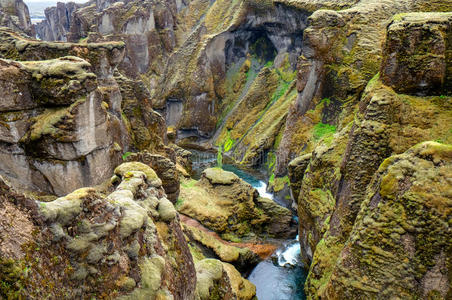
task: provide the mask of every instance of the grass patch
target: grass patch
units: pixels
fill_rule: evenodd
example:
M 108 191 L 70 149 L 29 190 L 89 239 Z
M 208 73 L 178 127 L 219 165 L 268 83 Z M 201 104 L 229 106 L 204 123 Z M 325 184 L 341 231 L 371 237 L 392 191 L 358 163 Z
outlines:
M 313 136 L 316 141 L 320 140 L 323 137 L 328 134 L 334 134 L 336 131 L 336 126 L 322 123 L 321 122 L 314 126 Z

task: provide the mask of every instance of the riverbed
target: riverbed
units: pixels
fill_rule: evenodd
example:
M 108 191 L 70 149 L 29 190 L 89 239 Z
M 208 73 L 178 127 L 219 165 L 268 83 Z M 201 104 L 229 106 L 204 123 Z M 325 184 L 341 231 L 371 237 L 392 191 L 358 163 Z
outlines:
M 251 272 L 247 279 L 251 281 L 256 287 L 257 296 L 259 300 L 302 300 L 306 299 L 303 289 L 307 274 L 302 265 L 300 258 L 300 245 L 297 239 L 283 241 L 281 246 L 267 259 L 259 263 Z M 260 196 L 275 200 L 272 194 L 267 191 L 267 185 L 262 175 L 257 170 L 254 172 L 242 170 L 233 165 L 225 164 L 222 168 L 235 174 L 258 190 Z M 193 162 L 194 178 L 198 179 L 204 169 L 217 165 L 216 154 L 212 153 L 194 151 Z M 276 202 L 281 205 L 286 206 L 282 203 Z

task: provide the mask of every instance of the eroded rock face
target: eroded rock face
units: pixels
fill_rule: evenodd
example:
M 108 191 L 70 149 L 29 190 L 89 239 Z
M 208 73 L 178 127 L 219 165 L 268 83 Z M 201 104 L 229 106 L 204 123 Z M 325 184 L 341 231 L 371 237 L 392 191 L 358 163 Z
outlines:
M 102 105 L 102 98 L 97 86 L 97 76 L 89 71 L 91 65 L 82 59 L 74 57 L 66 57 L 58 59 L 45 61 L 34 61 L 20 63 L 2 60 L 3 87 L 6 91 L 17 88 L 24 90 L 22 95 L 15 93 L 9 95 L 1 113 L 5 122 L 2 148 L 1 173 L 22 188 L 62 195 L 80 187 L 100 183 L 109 177 L 115 164 L 119 164 L 121 141 L 116 138 L 120 136 L 120 121 L 109 114 Z M 62 175 L 67 180 L 61 181 Z
M 196 295 L 195 299 L 206 300 L 218 298 L 219 299 L 254 299 L 255 297 L 256 289 L 254 285 L 247 280 L 242 278 L 232 265 L 212 259 L 204 259 L 196 262 L 196 268 L 198 280 L 196 288 Z
M 452 94 L 452 71 L 451 60 L 452 44 L 451 40 L 452 34 L 452 14 L 440 13 L 414 13 L 412 14 L 404 14 L 396 16 L 388 28 L 388 32 L 384 50 L 384 57 L 381 69 L 382 80 L 386 84 L 392 87 L 400 93 L 419 94 L 430 95 L 428 94 Z
M 46 8 L 45 13 L 46 19 L 35 26 L 37 36 L 41 39 L 47 41 L 61 41 L 65 42 L 68 41 L 67 35 L 70 29 L 71 24 L 73 21 L 73 12 L 82 6 L 73 2 L 66 3 L 58 2 L 56 7 L 52 7 Z
M 89 45 L 47 43 L 26 39 L 11 31 L 2 30 L 0 34 L 2 40 L 1 55 L 6 58 L 21 60 L 21 63 L 7 60 L 1 61 L 2 75 L 1 87 L 5 94 L 5 100 L 2 105 L 2 115 L 3 123 L 1 171 L 14 185 L 24 189 L 62 195 L 81 187 L 98 184 L 108 179 L 113 170 L 120 162 L 122 150 L 127 148 L 129 144 L 128 134 L 121 118 L 121 96 L 118 86 L 113 78 L 113 70 L 123 57 L 123 45 L 119 43 Z
M 0 26 L 5 26 L 19 32 L 22 32 L 30 36 L 34 36 L 35 31 L 33 26 L 32 26 L 27 5 L 21 0 L 0 0 Z
M 452 208 L 450 204 L 452 186 L 447 177 L 452 171 L 452 146 L 431 142 L 425 142 L 414 147 L 400 155 L 392 156 L 384 161 L 373 178 L 349 238 L 339 257 L 325 291 L 329 298 L 371 298 L 375 297 L 428 298 L 436 297 L 445 300 L 451 295 L 450 280 L 451 269 L 450 258 L 452 236 L 450 226 Z M 352 283 L 367 278 L 369 279 L 358 286 Z
M 295 233 L 292 222 L 291 212 L 287 209 L 278 205 L 272 200 L 259 197 L 258 192 L 247 183 L 243 181 L 233 173 L 214 168 L 205 170 L 199 182 L 193 181 L 186 185 L 182 185 L 178 210 L 182 213 L 195 219 L 205 226 L 222 235 L 223 238 L 230 239 L 235 236 L 239 238 L 257 236 L 261 235 L 282 238 L 293 236 Z
M 0 236 L 16 242 L 4 244 L 0 247 L 1 267 L 15 270 L 19 277 L 20 286 L 11 283 L 10 290 L 2 289 L 2 295 L 7 296 L 16 292 L 24 297 L 39 298 L 45 296 L 67 298 L 84 297 L 106 293 L 111 297 L 118 297 L 122 299 L 155 299 L 161 297 L 171 297 L 175 299 L 193 299 L 195 294 L 196 276 L 194 264 L 183 235 L 175 208 L 167 199 L 155 172 L 146 165 L 136 163 L 121 166 L 115 171 L 117 178 L 113 191 L 106 196 L 93 188 L 84 188 L 50 202 L 34 201 L 19 194 L 2 181 L 2 195 L 0 205 L 0 214 L 8 219 L 15 215 L 11 220 L 7 231 L 1 231 Z M 14 230 L 20 232 L 19 238 L 12 239 L 11 235 Z M 23 266 L 27 266 L 29 275 L 23 276 Z M 2 272 L 0 279 L 7 280 Z
M 173 157 L 174 162 L 171 159 L 159 154 L 143 151 L 145 152 L 135 153 L 129 156 L 126 160 L 131 161 L 138 161 L 146 164 L 153 168 L 157 173 L 162 180 L 164 188 L 169 200 L 170 199 L 174 204 L 178 198 L 180 190 L 179 174 L 176 166 L 176 162 Z
M 386 86 L 380 76 L 376 75 L 367 85 L 359 100 L 354 118 L 333 135 L 323 137 L 312 153 L 311 159 L 303 174 L 298 201 L 298 211 L 300 219 L 306 220 L 300 226 L 300 240 L 302 247 L 302 259 L 311 266 L 305 287 L 308 294 L 313 298 L 360 298 L 371 298 L 380 295 L 390 298 L 400 294 L 407 298 L 425 297 L 430 292 L 447 298 L 448 288 L 437 287 L 441 292 L 433 292 L 433 285 L 442 286 L 443 279 L 437 281 L 424 291 L 421 284 L 416 284 L 411 281 L 415 276 L 418 283 L 429 271 L 425 269 L 416 275 L 416 271 L 403 260 L 398 260 L 399 255 L 387 252 L 400 251 L 386 246 L 392 241 L 377 234 L 369 233 L 366 237 L 354 229 L 359 225 L 361 229 L 372 224 L 368 216 L 359 215 L 363 210 L 370 211 L 382 209 L 383 205 L 378 197 L 367 200 L 369 190 L 377 189 L 373 184 L 378 169 L 387 167 L 385 159 L 392 155 L 403 153 L 415 145 L 427 140 L 438 140 L 449 145 L 452 141 L 450 133 L 444 128 L 450 124 L 450 97 L 426 96 L 422 97 L 396 93 L 399 88 L 405 88 L 402 84 L 393 88 Z M 382 228 L 394 228 L 391 224 L 399 222 L 399 215 L 407 215 L 390 204 L 385 216 L 380 219 L 374 215 L 382 226 L 381 232 L 385 232 Z M 411 171 L 400 171 L 397 182 L 408 176 L 404 184 L 394 186 L 394 194 L 404 193 L 412 187 Z M 419 149 L 440 147 L 444 152 L 447 147 L 429 143 L 412 149 L 399 157 L 418 156 Z M 381 276 L 365 272 L 379 272 L 390 264 L 395 272 L 389 273 L 400 275 L 398 279 L 386 277 L 383 271 Z M 426 173 L 436 173 L 438 167 L 414 159 Z M 402 237 L 404 233 L 399 236 L 392 234 L 391 239 L 397 245 L 409 243 Z M 412 245 L 413 257 L 424 252 L 421 244 Z M 447 246 L 434 247 L 438 252 L 437 260 L 441 258 L 441 252 L 447 252 Z M 368 252 L 377 255 L 370 258 L 363 253 Z M 417 65 L 418 57 L 413 56 L 413 65 Z M 419 209 L 428 209 L 426 204 L 420 204 Z M 443 274 L 435 273 L 435 278 L 442 278 Z M 436 186 L 436 183 L 425 183 L 427 190 L 429 185 Z M 437 45 L 432 43 L 428 46 L 435 49 Z M 358 255 L 352 248 L 362 252 Z M 427 282 L 432 283 L 432 278 L 428 277 Z M 411 37 L 406 36 L 407 45 Z M 342 111 L 343 121 L 347 120 Z M 425 18 L 435 15 L 425 14 Z M 430 93 L 428 87 L 424 93 Z

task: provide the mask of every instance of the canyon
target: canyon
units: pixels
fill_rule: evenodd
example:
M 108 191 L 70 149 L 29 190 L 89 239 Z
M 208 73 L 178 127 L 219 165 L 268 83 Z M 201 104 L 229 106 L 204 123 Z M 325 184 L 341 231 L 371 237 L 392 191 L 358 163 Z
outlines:
M 451 299 L 452 289 L 452 3 L 447 0 L 143 0 L 92 0 L 85 3 L 60 3 L 45 10 L 45 20 L 32 25 L 27 6 L 22 0 L 0 0 L 0 298 L 11 299 L 342 299 Z

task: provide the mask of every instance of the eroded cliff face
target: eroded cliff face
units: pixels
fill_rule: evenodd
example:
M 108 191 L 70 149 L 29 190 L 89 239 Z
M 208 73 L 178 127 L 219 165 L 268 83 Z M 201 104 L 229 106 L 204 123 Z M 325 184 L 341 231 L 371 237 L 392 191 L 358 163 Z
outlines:
M 120 43 L 82 45 L 70 44 L 50 44 L 25 39 L 10 31 L 2 30 L 2 56 L 22 61 L 2 60 L 2 88 L 5 98 L 2 107 L 2 116 L 3 122 L 1 171 L 13 184 L 25 189 L 59 195 L 63 195 L 81 187 L 99 184 L 109 178 L 115 166 L 119 164 L 123 149 L 129 147 L 128 134 L 120 114 L 121 99 L 118 87 L 112 78 L 113 69 L 121 61 L 125 46 Z
M 34 28 L 31 23 L 28 7 L 26 5 L 22 0 L 2 0 L 0 3 L 0 26 L 5 26 L 19 32 L 22 32 L 30 36 L 34 36 L 35 32 Z
M 375 234 L 363 234 L 371 225 L 372 212 L 384 209 L 379 196 L 371 195 L 372 200 L 366 200 L 371 190 L 377 189 L 375 182 L 379 182 L 381 190 L 387 189 L 377 170 L 387 167 L 386 162 L 399 160 L 384 159 L 390 156 L 407 152 L 399 157 L 411 157 L 424 150 L 433 154 L 435 148 L 447 152 L 448 146 L 430 143 L 408 149 L 422 141 L 434 140 L 447 144 L 451 143 L 450 127 L 452 114 L 450 110 L 451 92 L 447 81 L 450 65 L 450 13 L 413 13 L 397 15 L 388 22 L 386 38 L 380 49 L 381 65 L 376 70 L 381 72 L 368 81 L 362 95 L 355 100 L 354 118 L 348 118 L 344 108 L 338 116 L 338 130 L 336 134 L 324 137 L 312 153 L 301 157 L 291 163 L 291 177 L 293 181 L 294 195 L 298 194 L 298 215 L 305 222 L 300 222 L 300 240 L 302 247 L 302 259 L 311 266 L 306 284 L 306 291 L 313 298 L 361 298 L 405 296 L 409 298 L 437 296 L 447 299 L 450 288 L 443 288 L 451 271 L 446 262 L 442 267 L 434 266 L 442 253 L 450 252 L 450 247 L 442 242 L 451 230 L 444 228 L 440 230 L 445 236 L 433 241 L 435 262 L 418 262 L 425 259 L 426 251 L 421 244 L 427 239 L 422 234 L 413 238 L 412 251 L 405 238 L 428 227 L 429 221 L 419 223 L 415 216 L 397 209 L 390 203 L 392 216 L 387 215 L 378 221 L 381 231 L 387 233 L 386 228 L 396 228 L 406 223 L 398 217 L 407 215 L 414 231 L 402 232 L 398 235 L 392 234 L 390 240 L 380 236 L 377 229 Z M 405 170 L 396 176 L 397 181 L 404 180 L 405 184 L 392 185 L 393 195 L 401 195 L 416 185 L 416 179 L 403 177 L 411 173 Z M 419 172 L 435 173 L 440 165 L 449 164 L 445 158 L 435 166 L 419 162 Z M 420 210 L 429 209 L 429 195 L 425 192 L 418 200 Z M 450 218 L 443 214 L 436 212 L 425 214 L 435 220 L 438 216 L 447 228 Z M 400 244 L 410 257 L 409 261 L 417 261 L 412 265 L 405 265 L 402 255 L 397 254 Z M 391 196 L 391 200 L 400 199 L 401 207 L 411 207 L 411 198 Z M 423 184 L 426 189 L 432 189 L 432 193 L 441 193 L 435 180 Z M 368 271 L 385 269 L 389 265 L 398 270 L 379 273 L 387 275 L 363 274 Z M 442 211 L 447 210 L 448 202 L 439 200 L 437 210 Z M 342 90 L 335 88 L 332 92 L 334 96 Z M 425 65 L 436 65 L 431 69 L 426 70 Z M 442 181 L 443 176 L 432 176 Z M 324 12 L 337 17 L 336 13 Z M 413 282 L 428 282 L 419 285 Z M 364 282 L 358 278 L 369 278 Z M 337 68 L 345 68 L 341 63 Z

